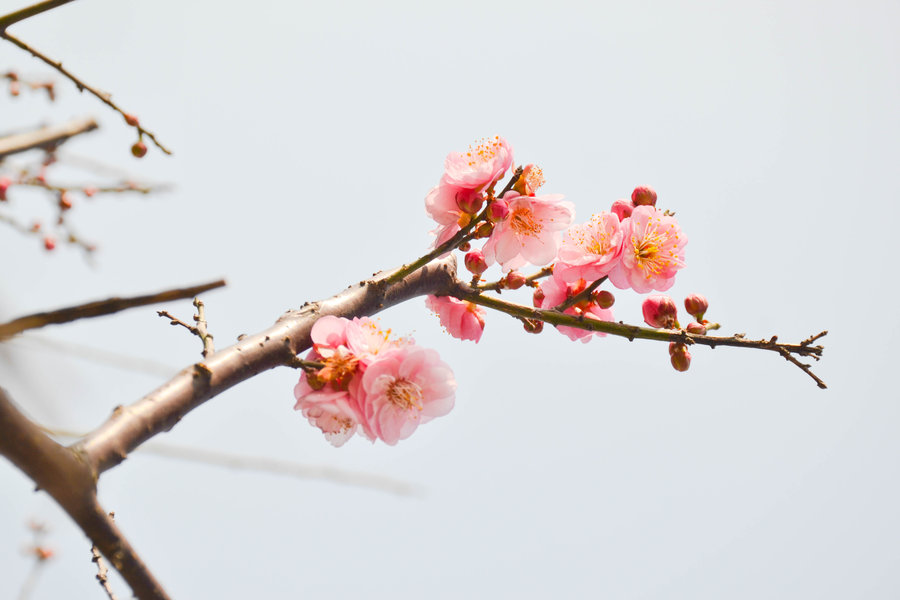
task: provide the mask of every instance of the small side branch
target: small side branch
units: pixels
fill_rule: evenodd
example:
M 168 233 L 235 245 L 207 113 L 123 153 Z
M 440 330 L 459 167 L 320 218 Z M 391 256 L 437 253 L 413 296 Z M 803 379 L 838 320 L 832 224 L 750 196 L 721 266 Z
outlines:
M 65 124 L 61 125 L 43 127 L 32 131 L 7 136 L 0 138 L 0 160 L 10 155 L 38 148 L 47 150 L 54 149 L 64 142 L 71 138 L 97 129 L 98 125 L 93 118 L 84 118 L 71 121 Z
M 117 104 L 113 102 L 110 94 L 99 90 L 83 81 L 73 73 L 64 67 L 61 61 L 56 61 L 18 38 L 8 33 L 3 25 L 4 18 L 0 18 L 0 36 L 53 68 L 74 83 L 80 92 L 86 91 L 93 95 L 122 116 L 128 124 L 136 129 L 140 137 L 147 136 L 164 154 L 171 154 L 171 151 L 160 143 L 152 132 L 146 129 L 131 115 L 122 110 Z M 50 2 L 45 4 L 52 4 L 51 9 L 63 2 Z
M 175 317 L 167 311 L 163 310 L 157 311 L 157 314 L 170 320 L 170 324 L 174 326 L 182 326 L 201 339 L 203 346 L 202 355 L 205 358 L 214 353 L 213 338 L 212 334 L 208 333 L 205 317 L 205 308 L 203 302 L 198 298 L 194 298 L 193 304 L 197 309 L 197 314 L 192 318 L 196 323 L 195 327 Z
M 37 313 L 21 317 L 0 325 L 0 342 L 23 331 L 42 327 L 46 325 L 66 323 L 80 319 L 107 315 L 131 308 L 192 297 L 200 293 L 226 285 L 224 279 L 192 287 L 172 289 L 152 294 L 125 298 L 116 297 L 65 308 L 53 311 Z
M 92 556 L 92 560 L 97 566 L 98 572 L 96 576 L 95 576 L 101 587 L 107 595 L 110 600 L 117 600 L 117 598 L 108 579 L 108 570 L 105 562 L 96 545 L 92 545 L 91 550 Z

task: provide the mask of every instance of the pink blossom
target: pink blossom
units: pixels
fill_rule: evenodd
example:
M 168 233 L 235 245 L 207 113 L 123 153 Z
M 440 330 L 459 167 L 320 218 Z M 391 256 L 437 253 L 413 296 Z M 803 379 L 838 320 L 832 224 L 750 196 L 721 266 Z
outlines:
M 620 221 L 624 220 L 626 218 L 631 216 L 634 206 L 631 200 L 618 199 L 612 204 L 611 211 L 616 214 Z
M 438 223 L 438 227 L 431 232 L 437 237 L 433 245 L 436 247 L 447 241 L 460 230 L 463 225 L 468 223 L 470 218 L 461 206 L 468 208 L 477 203 L 481 197 L 481 192 L 448 184 L 442 180 L 440 184 L 434 187 L 427 195 L 425 201 L 427 214 Z
M 294 390 L 294 394 L 297 399 L 295 410 L 300 410 L 303 416 L 307 418 L 310 424 L 320 429 L 328 441 L 335 446 L 341 446 L 358 431 L 358 414 L 355 407 L 355 402 L 347 391 L 336 391 L 328 389 L 313 390 L 309 385 L 304 373 Z
M 585 284 L 583 280 L 575 284 L 568 284 L 554 275 L 543 281 L 538 289 L 542 294 L 535 293 L 535 304 L 540 300 L 540 308 L 549 309 L 559 305 L 572 295 L 585 288 Z M 582 315 L 586 318 L 607 321 L 613 321 L 613 314 L 611 310 L 601 308 L 596 304 L 589 301 L 580 305 L 567 308 L 563 313 L 575 316 Z M 588 342 L 594 334 L 601 337 L 607 336 L 602 332 L 593 332 L 588 330 L 565 326 L 558 326 L 557 329 L 573 341 L 580 340 L 584 343 Z
M 522 195 L 534 196 L 537 189 L 543 186 L 545 179 L 541 168 L 533 164 L 528 164 L 523 169 L 521 175 L 512 188 Z
M 361 422 L 362 433 L 372 441 L 379 438 L 389 445 L 394 445 L 400 440 L 408 438 L 419 425 L 439 416 L 446 415 L 453 407 L 456 384 L 452 371 L 433 350 L 407 345 L 384 354 L 368 366 L 362 377 L 358 393 L 359 407 L 363 418 Z
M 471 302 L 463 301 L 451 296 L 435 296 L 431 295 L 426 297 L 426 306 L 438 316 L 442 325 L 453 337 L 463 340 L 471 340 L 477 343 L 480 339 L 483 332 L 485 311 Z
M 482 191 L 495 183 L 511 167 L 513 160 L 513 151 L 505 139 L 499 136 L 482 140 L 474 146 L 470 146 L 466 152 L 460 153 L 452 152 L 446 157 L 444 167 L 445 171 L 441 182 L 464 189 Z
M 615 214 L 604 212 L 592 216 L 590 221 L 584 224 L 570 226 L 564 235 L 558 254 L 558 261 L 554 266 L 554 274 L 568 283 L 582 278 L 588 281 L 594 281 L 608 274 L 620 258 L 622 251 L 623 234 L 619 219 Z
M 532 197 L 519 195 L 514 192 L 508 192 L 504 197 L 509 206 L 510 212 L 506 219 L 495 224 L 492 234 L 483 248 L 484 254 L 488 263 L 499 262 L 505 272 L 530 263 L 537 266 L 545 265 L 555 259 L 563 230 L 570 225 L 574 217 L 574 205 L 570 202 L 562 200 L 563 196 L 557 194 Z
M 654 290 L 665 291 L 673 285 L 676 272 L 685 266 L 684 257 L 684 250 L 687 240 L 675 219 L 650 206 L 637 206 L 631 216 L 621 221 L 624 237 L 622 257 L 609 274 L 610 281 L 617 287 L 621 289 L 631 288 L 640 293 L 644 293 Z

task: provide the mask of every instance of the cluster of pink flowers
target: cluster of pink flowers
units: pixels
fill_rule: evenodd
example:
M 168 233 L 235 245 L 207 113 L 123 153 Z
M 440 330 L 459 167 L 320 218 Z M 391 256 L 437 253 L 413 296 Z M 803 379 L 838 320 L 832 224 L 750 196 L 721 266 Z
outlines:
M 632 289 L 639 293 L 668 290 L 673 284 L 677 271 L 684 267 L 684 253 L 687 240 L 674 217 L 656 208 L 657 194 L 652 188 L 642 186 L 635 189 L 630 200 L 616 200 L 609 211 L 595 214 L 584 224 L 574 224 L 574 205 L 557 194 L 537 196 L 536 191 L 544 182 L 543 172 L 534 165 L 526 165 L 512 187 L 496 195 L 494 188 L 513 165 L 513 152 L 507 141 L 498 136 L 481 142 L 464 153 L 451 153 L 445 161 L 445 168 L 439 184 L 426 196 L 426 211 L 437 223 L 435 247 L 445 243 L 475 221 L 473 232 L 460 246 L 468 251 L 471 240 L 486 238 L 483 248 L 469 251 L 464 264 L 477 280 L 492 264 L 499 264 L 505 275 L 503 282 L 523 279 L 517 270 L 527 265 L 542 266 L 553 263 L 552 277 L 542 282 L 535 293 L 535 307 L 555 308 L 595 281 L 605 277 L 618 289 Z M 483 315 L 473 305 L 453 299 L 432 299 L 427 301 L 450 334 L 461 339 L 479 341 L 484 325 Z M 612 295 L 607 293 L 609 300 L 600 303 L 594 295 L 566 308 L 565 313 L 594 319 L 612 320 Z M 560 331 L 574 340 L 588 341 L 592 333 L 574 328 L 559 327 Z
M 357 432 L 372 441 L 379 438 L 391 446 L 410 436 L 420 424 L 448 413 L 454 405 L 456 383 L 452 371 L 439 357 L 436 351 L 419 347 L 411 339 L 392 339 L 389 331 L 382 331 L 373 320 L 365 317 L 351 320 L 326 315 L 315 322 L 311 332 L 313 347 L 305 359 L 318 365 L 303 373 L 293 392 L 297 400 L 295 407 L 336 446 L 340 446 Z

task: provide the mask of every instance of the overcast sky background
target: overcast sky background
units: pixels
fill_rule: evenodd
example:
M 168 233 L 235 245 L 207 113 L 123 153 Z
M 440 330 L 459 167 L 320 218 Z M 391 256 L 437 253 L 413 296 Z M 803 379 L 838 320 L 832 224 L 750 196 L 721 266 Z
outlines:
M 457 408 L 393 448 L 356 439 L 335 450 L 292 407 L 297 372 L 270 371 L 213 399 L 156 441 L 368 473 L 415 485 L 412 498 L 322 481 L 234 471 L 137 452 L 100 482 L 100 499 L 174 598 L 505 598 L 896 598 L 900 593 L 900 511 L 897 363 L 897 263 L 900 7 L 896 2 L 664 2 L 568 3 L 506 2 L 254 3 L 82 0 L 20 24 L 12 31 L 113 95 L 176 153 L 134 160 L 127 151 L 135 138 L 119 117 L 57 76 L 58 103 L 25 92 L 17 100 L 0 93 L 0 132 L 95 115 L 103 128 L 66 145 L 62 156 L 89 156 L 123 167 L 144 181 L 172 183 L 175 191 L 151 197 L 76 198 L 72 224 L 101 247 L 93 267 L 72 247 L 45 253 L 37 240 L 0 229 L 3 271 L 0 319 L 115 295 L 131 295 L 227 277 L 229 287 L 203 296 L 217 347 L 269 326 L 284 310 L 333 294 L 361 278 L 419 256 L 430 242 L 422 198 L 441 175 L 443 158 L 483 136 L 501 134 L 514 146 L 516 163 L 538 162 L 547 177 L 546 193 L 565 193 L 582 221 L 642 184 L 652 185 L 688 234 L 687 263 L 670 294 L 705 293 L 724 332 L 797 341 L 826 328 L 826 353 L 815 371 L 830 385 L 826 392 L 773 353 L 697 348 L 689 373 L 674 372 L 663 344 L 602 338 L 582 346 L 550 329 L 534 337 L 506 315 L 491 314 L 480 344 L 452 340 L 418 299 L 382 313 L 381 323 L 438 351 L 458 376 Z M 199 356 L 200 342 L 156 316 L 159 307 L 189 319 L 191 303 L 184 301 L 44 330 L 7 344 L 0 365 L 1 383 L 33 418 L 49 426 L 87 432 L 103 421 L 115 405 L 132 403 Z M 0 597 L 15 597 L 29 570 L 27 520 L 46 521 L 57 557 L 46 565 L 31 598 L 101 598 L 84 534 L 6 461 L 0 467 Z M 127 370 L 48 348 L 46 339 L 154 362 L 143 371 Z M 43 78 L 53 73 L 9 44 L 0 45 L 0 66 Z M 44 197 L 21 195 L 10 208 L 23 216 L 52 214 Z M 640 296 L 618 292 L 615 318 L 640 322 Z M 84 181 L 85 173 L 60 169 L 60 179 Z M 3 14 L 22 4 L 1 0 Z

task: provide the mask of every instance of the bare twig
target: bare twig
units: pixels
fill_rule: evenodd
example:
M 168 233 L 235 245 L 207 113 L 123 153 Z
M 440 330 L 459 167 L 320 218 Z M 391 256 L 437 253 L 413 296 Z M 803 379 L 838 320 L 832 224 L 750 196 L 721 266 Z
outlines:
M 197 324 L 196 326 L 190 325 L 174 316 L 166 310 L 156 311 L 159 316 L 169 319 L 171 325 L 184 327 L 191 333 L 197 336 L 201 339 L 203 346 L 202 355 L 205 358 L 214 352 L 213 337 L 207 330 L 207 323 L 205 319 L 205 312 L 203 303 L 196 297 L 192 303 L 198 310 L 197 314 L 192 317 Z
M 0 138 L 0 160 L 10 155 L 38 148 L 45 149 L 54 149 L 64 142 L 71 138 L 94 130 L 99 127 L 93 118 L 84 118 L 71 121 L 65 124 L 45 127 L 22 133 L 10 135 Z
M 0 325 L 0 341 L 26 330 L 42 327 L 46 325 L 65 323 L 84 318 L 89 318 L 111 314 L 131 308 L 191 297 L 203 292 L 224 286 L 224 279 L 186 288 L 179 288 L 142 296 L 122 298 L 116 297 L 61 309 L 24 316 Z
M 108 579 L 108 571 L 105 562 L 96 545 L 92 545 L 91 550 L 92 556 L 92 560 L 97 566 L 98 572 L 95 577 L 110 600 L 117 600 L 117 598 Z
M 103 92 L 87 84 L 63 66 L 62 62 L 54 60 L 8 32 L 8 27 L 20 21 L 37 15 L 72 1 L 73 0 L 47 0 L 0 17 L 0 37 L 7 40 L 47 64 L 72 81 L 80 92 L 89 92 L 122 116 L 128 124 L 136 129 L 140 137 L 146 136 L 162 151 L 167 154 L 172 154 L 169 150 L 159 142 L 153 133 L 146 129 L 131 115 L 122 110 L 118 105 L 113 102 L 109 93 Z

